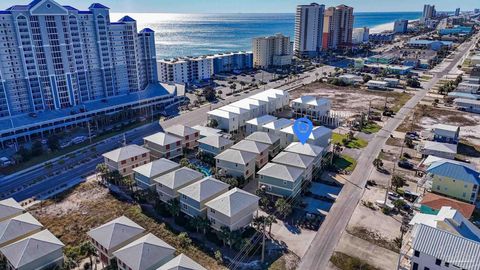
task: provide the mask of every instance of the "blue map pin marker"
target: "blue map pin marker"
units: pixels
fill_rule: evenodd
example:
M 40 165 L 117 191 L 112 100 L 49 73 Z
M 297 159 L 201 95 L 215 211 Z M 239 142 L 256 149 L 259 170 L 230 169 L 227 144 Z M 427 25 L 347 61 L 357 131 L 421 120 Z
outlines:
M 305 144 L 308 140 L 311 133 L 313 129 L 313 125 L 311 121 L 307 118 L 300 118 L 296 120 L 295 121 L 292 128 L 299 141 L 303 144 Z

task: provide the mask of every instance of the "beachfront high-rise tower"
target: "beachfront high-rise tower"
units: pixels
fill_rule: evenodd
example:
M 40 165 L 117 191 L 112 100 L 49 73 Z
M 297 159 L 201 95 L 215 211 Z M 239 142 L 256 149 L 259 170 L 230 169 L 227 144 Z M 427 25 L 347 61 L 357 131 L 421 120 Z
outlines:
M 109 8 L 97 3 L 91 5 L 87 11 L 81 11 L 69 6 L 63 6 L 52 0 L 35 0 L 26 5 L 16 5 L 0 12 L 0 61 L 0 117 L 45 111 L 51 111 L 68 108 L 92 101 L 108 100 L 109 98 L 143 90 L 150 83 L 158 83 L 155 58 L 154 32 L 147 28 L 138 33 L 135 19 L 125 16 L 117 22 L 110 22 Z
M 340 5 L 336 7 L 331 7 L 325 10 L 324 22 L 323 35 L 323 42 L 322 47 L 325 49 L 336 49 L 350 46 L 352 43 L 353 23 L 354 21 L 353 8 L 345 5 Z
M 296 11 L 295 26 L 294 50 L 296 55 L 301 56 L 313 57 L 318 56 L 322 48 L 323 19 L 325 6 L 315 3 L 308 5 L 298 5 Z
M 425 21 L 433 18 L 436 17 L 436 12 L 435 5 L 424 4 L 423 12 L 421 20 L 422 22 L 426 22 Z
M 289 38 L 281 34 L 277 34 L 273 36 L 253 38 L 252 42 L 253 58 L 254 68 L 265 68 L 286 66 L 291 64 L 292 56 L 292 46 Z

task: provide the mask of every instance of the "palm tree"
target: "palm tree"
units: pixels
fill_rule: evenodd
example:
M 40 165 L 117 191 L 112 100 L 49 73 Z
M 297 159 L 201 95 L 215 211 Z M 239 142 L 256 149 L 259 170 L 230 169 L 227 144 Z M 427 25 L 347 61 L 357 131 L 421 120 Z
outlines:
M 220 231 L 219 235 L 218 235 L 220 239 L 223 243 L 224 247 L 227 243 L 230 245 L 229 241 L 231 237 L 232 232 L 228 227 L 224 226 L 222 226 Z
M 209 219 L 204 217 L 201 217 L 198 221 L 197 225 L 199 229 L 200 230 L 204 233 L 202 234 L 206 234 L 207 231 L 210 227 L 211 223 Z
M 270 215 L 265 218 L 266 219 L 265 221 L 265 225 L 269 227 L 269 235 L 271 234 L 272 224 L 276 222 L 276 220 L 274 216 L 272 215 Z
M 101 178 L 102 182 L 105 181 L 105 177 L 109 170 L 107 165 L 105 163 L 101 163 L 96 166 L 96 172 L 99 173 Z
M 188 159 L 186 158 L 182 158 L 179 163 L 181 167 L 185 167 L 189 165 L 190 163 Z
M 73 258 L 69 257 L 65 257 L 64 260 L 63 265 L 63 269 L 69 270 L 71 269 L 73 269 L 78 266 L 77 265 L 76 261 Z
M 378 169 L 382 167 L 383 165 L 383 163 L 381 159 L 377 158 L 373 161 L 373 165 Z
M 136 183 L 137 182 L 133 180 L 131 176 L 127 176 L 122 178 L 122 184 L 128 188 L 132 193 L 133 191 L 133 187 L 134 187 Z
M 94 246 L 88 241 L 84 241 L 80 247 L 80 249 L 82 254 L 88 256 L 90 261 L 90 266 L 92 270 L 93 268 L 93 261 L 92 256 L 96 256 L 96 250 Z M 95 265 L 95 270 L 96 268 L 96 263 Z
M 167 210 L 173 217 L 177 217 L 180 213 L 180 203 L 178 199 L 173 199 L 169 201 L 167 205 Z
M 276 209 L 283 218 L 286 218 L 292 211 L 292 207 L 285 199 L 281 198 L 275 202 L 275 207 Z
M 243 92 L 244 87 L 246 84 L 244 81 L 240 81 L 240 83 L 239 84 L 241 85 L 241 89 Z

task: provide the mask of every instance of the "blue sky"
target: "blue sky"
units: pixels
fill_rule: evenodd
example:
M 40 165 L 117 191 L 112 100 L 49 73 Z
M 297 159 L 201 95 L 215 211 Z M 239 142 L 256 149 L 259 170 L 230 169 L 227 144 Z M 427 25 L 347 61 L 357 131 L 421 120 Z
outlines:
M 58 2 L 65 5 L 70 5 L 82 9 L 86 9 L 90 3 L 96 1 L 110 7 L 112 12 L 156 12 L 201 13 L 217 13 L 221 12 L 234 13 L 239 12 L 243 13 L 262 12 L 294 12 L 296 5 L 309 3 L 313 0 L 300 1 L 296 0 L 80 0 L 59 0 Z M 353 6 L 356 11 L 421 11 L 424 3 L 435 4 L 440 11 L 451 11 L 458 7 L 464 10 L 473 10 L 473 8 L 480 8 L 480 0 L 439 0 L 426 2 L 417 0 L 351 0 L 335 1 L 329 0 L 317 2 L 329 6 L 337 5 L 342 3 Z M 0 0 L 0 9 L 4 9 L 15 4 L 26 4 L 30 0 Z

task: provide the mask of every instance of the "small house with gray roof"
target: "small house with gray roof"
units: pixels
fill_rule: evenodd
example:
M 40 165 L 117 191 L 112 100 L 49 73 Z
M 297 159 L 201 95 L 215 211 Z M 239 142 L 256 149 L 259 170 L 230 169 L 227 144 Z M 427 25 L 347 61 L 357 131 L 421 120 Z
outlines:
M 134 169 L 134 178 L 138 187 L 142 189 L 155 189 L 155 184 L 154 179 L 162 175 L 170 172 L 178 168 L 181 168 L 179 164 L 173 161 L 164 158 L 160 158 L 162 159 L 155 160 L 144 165 L 138 167 Z
M 131 144 L 133 145 L 128 145 L 103 154 L 105 164 L 106 164 L 110 171 L 117 171 L 123 176 L 133 176 L 133 169 L 142 165 L 147 164 L 150 160 L 150 151 L 147 149 L 137 145 Z
M 269 145 L 269 157 L 273 157 L 277 155 L 280 151 L 280 137 L 274 134 L 270 134 L 266 132 L 262 132 L 256 131 L 258 132 L 254 132 L 245 138 L 245 140 L 253 141 Z
M 144 137 L 144 147 L 151 151 L 152 159 L 156 159 L 163 158 L 172 159 L 179 156 L 183 154 L 182 145 L 182 138 L 162 132 L 159 132 L 149 136 Z
M 176 257 L 165 264 L 156 270 L 208 270 L 187 256 L 183 254 L 181 254 Z
M 289 152 L 284 151 L 284 152 L 279 153 L 276 157 L 272 159 L 272 162 L 275 163 L 286 165 L 299 168 L 303 170 L 304 170 L 304 180 L 309 181 L 313 180 L 312 179 L 313 167 L 315 158 L 308 156 L 295 153 Z
M 207 211 L 205 204 L 211 200 L 228 191 L 229 185 L 212 177 L 207 177 L 203 179 L 187 186 L 179 190 L 180 198 L 181 211 L 187 215 L 192 217 L 199 216 L 206 217 Z
M 7 198 L 9 199 L 1 200 L 0 203 L 0 221 L 3 221 L 19 215 L 25 212 L 25 211 L 24 207 L 19 204 L 16 200 L 12 198 Z
M 179 124 L 175 125 L 167 128 L 165 128 L 165 133 L 171 135 L 176 136 L 182 139 L 182 146 L 185 148 L 190 149 L 194 149 L 198 144 L 198 140 L 200 136 L 200 131 L 195 129 L 194 128 Z
M 263 167 L 268 161 L 269 159 L 269 145 L 267 144 L 262 143 L 254 141 L 247 140 L 243 140 L 239 142 L 230 147 L 233 149 L 242 151 L 252 153 L 256 155 L 256 167 L 259 168 Z
M 43 229 L 43 225 L 30 214 L 29 213 L 25 213 L 6 220 L 0 222 L 0 248 L 33 234 L 39 232 Z
M 222 175 L 230 176 L 235 177 L 242 177 L 247 180 L 253 177 L 255 173 L 256 159 L 257 155 L 253 153 L 232 149 L 227 149 L 215 157 L 216 163 L 216 168 L 218 173 Z
M 204 153 L 215 156 L 216 155 L 229 148 L 234 144 L 234 141 L 228 139 L 221 136 L 208 136 L 198 140 L 199 144 L 199 151 L 201 151 Z
M 301 191 L 302 184 L 304 180 L 304 170 L 296 167 L 281 164 L 273 163 L 267 163 L 261 170 L 257 172 L 258 176 L 258 189 L 264 189 L 266 193 L 276 196 L 283 197 L 297 196 Z
M 185 167 L 183 167 L 158 177 L 153 180 L 156 184 L 156 189 L 158 194 L 161 201 L 168 202 L 179 197 L 178 190 L 182 188 L 200 180 L 204 178 L 203 174 L 195 170 Z

